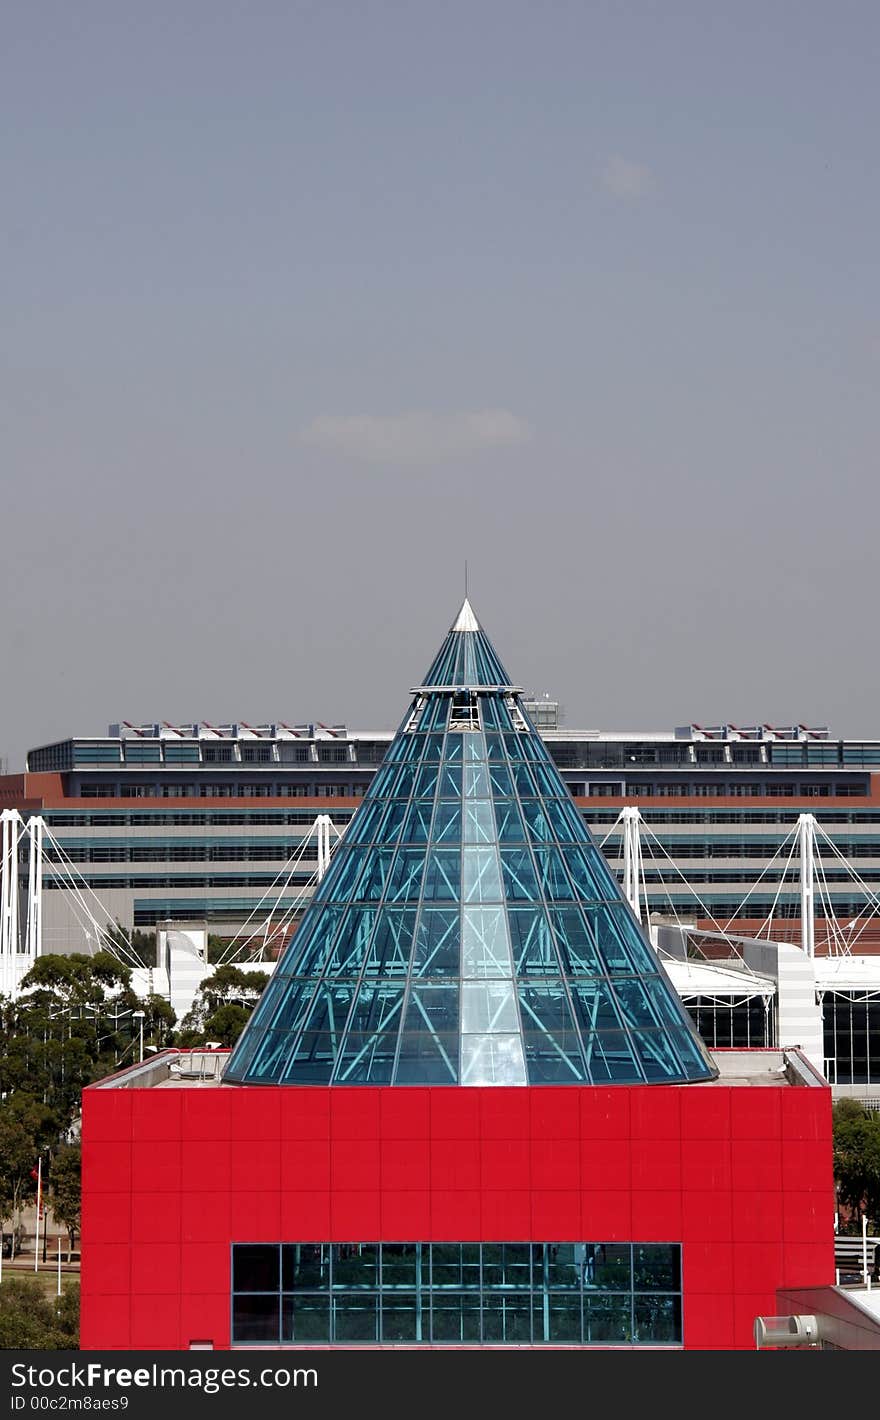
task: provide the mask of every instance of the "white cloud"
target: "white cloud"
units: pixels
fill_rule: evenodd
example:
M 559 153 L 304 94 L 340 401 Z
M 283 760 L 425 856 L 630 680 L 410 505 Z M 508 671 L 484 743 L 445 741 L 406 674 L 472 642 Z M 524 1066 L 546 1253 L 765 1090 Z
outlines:
M 416 411 L 395 415 L 321 416 L 314 419 L 299 433 L 301 442 L 375 464 L 395 465 L 432 464 L 484 449 L 512 447 L 524 443 L 531 435 L 531 425 L 503 408 L 444 414 Z
M 622 200 L 636 200 L 652 190 L 655 184 L 651 171 L 645 166 L 627 159 L 619 155 L 612 155 L 607 161 L 602 171 L 602 185 L 614 196 Z

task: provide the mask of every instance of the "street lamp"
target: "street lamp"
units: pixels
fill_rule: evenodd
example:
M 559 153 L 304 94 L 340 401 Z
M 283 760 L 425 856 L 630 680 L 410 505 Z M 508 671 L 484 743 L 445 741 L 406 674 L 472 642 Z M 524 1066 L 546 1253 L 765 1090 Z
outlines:
M 133 1019 L 139 1019 L 139 1061 L 143 1064 L 144 1054 L 143 1026 L 145 1015 L 145 1011 L 132 1011 Z

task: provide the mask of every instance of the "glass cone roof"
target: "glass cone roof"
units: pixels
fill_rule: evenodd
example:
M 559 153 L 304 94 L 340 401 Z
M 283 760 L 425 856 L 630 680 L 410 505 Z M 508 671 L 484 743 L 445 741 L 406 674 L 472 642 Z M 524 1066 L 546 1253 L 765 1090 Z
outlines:
M 248 1084 L 494 1085 L 674 1083 L 712 1078 L 717 1072 L 522 705 L 520 698 L 466 601 L 432 665 L 281 961 L 230 1058 L 224 1079 Z

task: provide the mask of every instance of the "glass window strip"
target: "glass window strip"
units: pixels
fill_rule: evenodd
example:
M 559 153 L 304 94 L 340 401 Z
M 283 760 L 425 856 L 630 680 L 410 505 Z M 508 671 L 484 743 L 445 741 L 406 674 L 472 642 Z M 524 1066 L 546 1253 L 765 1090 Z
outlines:
M 482 1243 L 290 1243 L 232 1244 L 231 1345 L 388 1344 L 477 1345 L 682 1346 L 681 1246 L 677 1243 L 600 1243 L 504 1242 Z

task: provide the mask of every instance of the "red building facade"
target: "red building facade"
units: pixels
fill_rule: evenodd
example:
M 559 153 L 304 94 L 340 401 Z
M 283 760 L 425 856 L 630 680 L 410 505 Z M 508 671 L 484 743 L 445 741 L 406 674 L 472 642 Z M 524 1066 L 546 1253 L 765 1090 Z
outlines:
M 750 1348 L 755 1316 L 776 1311 L 776 1290 L 834 1282 L 831 1098 L 817 1076 L 809 1083 L 723 1083 L 639 1087 L 437 1088 L 253 1087 L 200 1084 L 145 1086 L 164 1066 L 159 1056 L 147 1076 L 137 1069 L 84 1091 L 82 1348 L 186 1349 L 195 1341 L 231 1346 L 232 1246 L 245 1243 L 504 1242 L 680 1243 L 684 1348 Z

